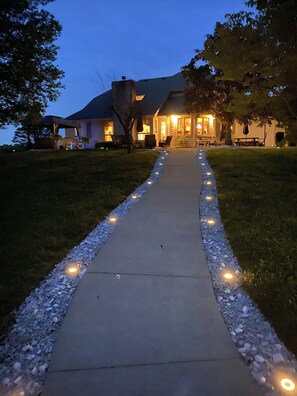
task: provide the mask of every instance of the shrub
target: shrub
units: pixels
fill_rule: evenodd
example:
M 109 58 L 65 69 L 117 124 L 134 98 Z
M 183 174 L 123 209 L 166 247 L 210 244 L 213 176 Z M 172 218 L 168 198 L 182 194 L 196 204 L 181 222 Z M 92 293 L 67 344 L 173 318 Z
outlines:
M 110 141 L 111 142 L 97 142 L 95 145 L 95 149 L 114 149 L 119 148 L 117 147 L 119 146 L 114 143 Z

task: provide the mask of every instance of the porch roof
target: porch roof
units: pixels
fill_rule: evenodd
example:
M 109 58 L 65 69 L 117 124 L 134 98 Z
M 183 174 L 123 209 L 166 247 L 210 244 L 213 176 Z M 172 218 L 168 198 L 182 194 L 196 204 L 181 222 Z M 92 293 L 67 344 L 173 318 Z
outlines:
M 136 82 L 136 95 L 144 95 L 143 101 L 139 102 L 140 109 L 143 115 L 154 115 L 160 108 L 166 100 L 171 91 L 182 90 L 185 88 L 186 82 L 181 72 L 173 75 L 174 76 L 140 80 Z M 81 110 L 67 117 L 68 120 L 100 119 L 112 119 L 113 115 L 112 110 L 112 97 L 111 90 L 110 90 L 96 97 Z

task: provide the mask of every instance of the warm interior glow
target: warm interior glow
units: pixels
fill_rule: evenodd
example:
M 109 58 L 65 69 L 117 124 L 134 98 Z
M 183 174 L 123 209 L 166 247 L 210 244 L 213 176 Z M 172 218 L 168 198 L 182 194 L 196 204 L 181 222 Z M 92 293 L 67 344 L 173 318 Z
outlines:
M 214 225 L 215 224 L 215 220 L 211 219 L 206 222 L 210 225 Z
M 78 273 L 79 271 L 78 267 L 73 265 L 71 265 L 67 268 L 66 272 L 70 275 L 74 275 Z
M 176 126 L 177 125 L 178 117 L 177 115 L 171 115 L 171 119 L 174 125 Z
M 294 381 L 289 378 L 282 378 L 280 382 L 281 387 L 285 390 L 290 392 L 294 391 L 296 387 Z
M 136 95 L 136 101 L 142 101 L 144 99 L 145 95 Z
M 109 222 L 113 223 L 117 222 L 117 218 L 115 217 L 110 217 L 109 220 Z

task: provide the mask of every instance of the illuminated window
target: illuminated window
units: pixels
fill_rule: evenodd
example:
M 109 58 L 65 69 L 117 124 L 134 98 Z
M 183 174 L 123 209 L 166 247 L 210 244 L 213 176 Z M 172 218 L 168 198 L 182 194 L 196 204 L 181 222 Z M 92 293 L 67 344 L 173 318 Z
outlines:
M 145 140 L 145 135 L 150 134 L 150 127 L 149 120 L 147 119 L 143 119 L 143 131 L 138 133 L 138 140 Z
M 213 118 L 210 114 L 210 116 L 196 118 L 196 136 L 199 135 L 211 135 L 213 131 Z
M 136 95 L 136 101 L 142 101 L 144 99 L 145 95 Z
M 113 123 L 111 122 L 107 122 L 106 124 L 105 122 L 104 129 L 104 141 L 112 141 L 113 134 L 114 132 Z
M 179 117 L 177 121 L 177 134 L 180 136 L 190 136 L 191 134 L 191 118 L 189 117 L 185 117 L 187 118 Z

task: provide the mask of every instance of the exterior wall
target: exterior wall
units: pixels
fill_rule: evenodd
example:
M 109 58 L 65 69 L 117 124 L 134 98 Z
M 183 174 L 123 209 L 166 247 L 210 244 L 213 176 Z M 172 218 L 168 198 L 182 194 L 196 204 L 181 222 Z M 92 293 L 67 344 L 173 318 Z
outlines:
M 273 121 L 271 125 L 266 124 L 266 132 L 267 134 L 265 142 L 265 146 L 269 147 L 270 146 L 275 146 L 275 133 L 282 130 L 281 128 L 277 128 L 276 125 L 276 121 Z M 253 122 L 249 127 L 249 134 L 246 136 L 249 138 L 258 137 L 260 141 L 264 141 L 265 131 L 265 127 L 263 126 L 260 127 L 256 122 Z M 233 127 L 232 134 L 232 138 L 233 140 L 237 138 L 245 138 L 245 135 L 243 133 L 243 125 L 240 124 L 236 122 Z
M 89 148 L 93 148 L 95 147 L 95 143 L 98 142 L 104 141 L 104 131 L 103 124 L 102 120 L 98 119 L 92 119 L 88 120 L 81 120 L 80 123 L 81 127 L 80 132 L 80 137 L 87 137 L 87 123 L 91 124 L 91 134 L 90 143 L 85 147 Z

